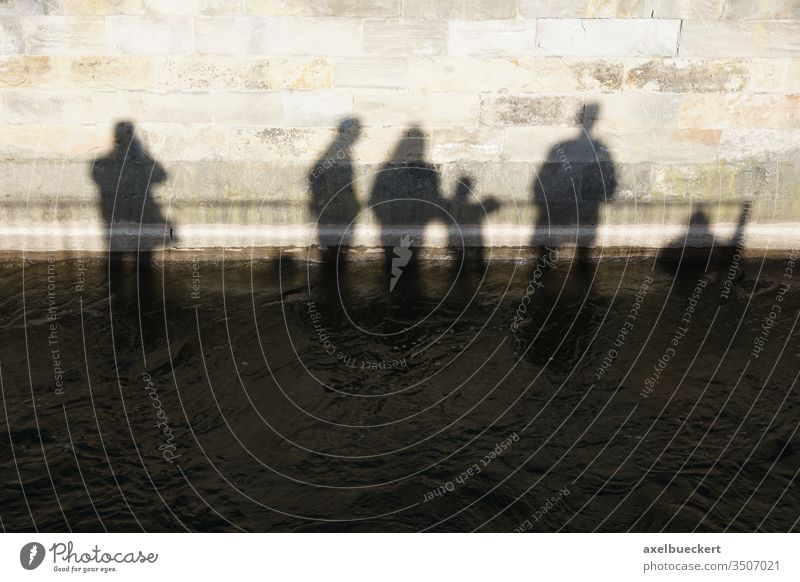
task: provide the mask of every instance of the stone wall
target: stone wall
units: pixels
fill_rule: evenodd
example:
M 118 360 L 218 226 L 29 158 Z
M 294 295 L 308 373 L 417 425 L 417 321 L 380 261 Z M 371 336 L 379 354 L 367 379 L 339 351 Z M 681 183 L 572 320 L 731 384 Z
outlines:
M 548 228 L 591 246 L 654 247 L 679 237 L 691 221 L 690 239 L 703 246 L 711 234 L 732 237 L 747 208 L 747 237 L 751 248 L 795 247 L 800 219 L 800 0 L 0 0 L 0 249 L 103 249 L 109 224 L 123 247 L 147 238 L 149 247 L 299 247 L 344 237 L 349 244 L 371 246 L 410 221 L 431 231 L 424 244 L 440 246 L 457 239 L 486 246 L 529 245 Z M 418 209 L 398 211 L 392 197 L 414 199 Z

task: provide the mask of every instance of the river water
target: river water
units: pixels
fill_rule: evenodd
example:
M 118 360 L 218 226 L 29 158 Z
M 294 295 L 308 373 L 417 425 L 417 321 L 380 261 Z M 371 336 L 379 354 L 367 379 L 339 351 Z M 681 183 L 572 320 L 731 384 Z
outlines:
M 787 531 L 798 528 L 800 493 L 796 485 L 800 462 L 797 319 L 800 307 L 797 273 L 791 260 L 749 261 L 729 271 L 730 262 L 677 266 L 652 260 L 616 259 L 579 268 L 554 254 L 528 262 L 414 262 L 391 273 L 380 261 L 322 266 L 289 260 L 241 261 L 242 257 L 137 270 L 133 264 L 87 259 L 2 264 L 0 355 L 3 413 L 0 417 L 0 520 L 7 531 L 723 531 Z

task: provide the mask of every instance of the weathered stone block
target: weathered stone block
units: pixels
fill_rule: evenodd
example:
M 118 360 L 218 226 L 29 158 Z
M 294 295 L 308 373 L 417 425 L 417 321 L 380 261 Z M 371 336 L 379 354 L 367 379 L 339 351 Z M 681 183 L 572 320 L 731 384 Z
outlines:
M 542 19 L 537 21 L 536 34 L 537 53 L 545 55 L 585 56 L 652 56 L 671 57 L 676 55 L 681 22 L 677 20 L 621 19 L 572 20 Z
M 800 57 L 800 21 L 718 22 L 685 20 L 681 31 L 680 56 L 685 57 L 740 57 L 744 58 L 765 57 Z
M 248 0 L 246 4 L 247 14 L 267 16 L 326 16 L 356 18 L 381 17 L 398 17 L 400 13 L 400 0 Z
M 536 18 L 650 18 L 653 8 L 653 0 L 520 0 L 520 14 L 525 17 Z
M 735 92 L 743 89 L 750 77 L 748 63 L 742 60 L 713 60 L 661 59 L 631 64 L 625 74 L 625 88 L 640 91 L 655 91 L 675 93 Z
M 156 54 L 191 53 L 194 49 L 194 38 L 191 18 L 178 16 L 141 17 L 135 16 L 111 16 L 106 18 L 107 32 L 110 50 L 115 53 L 134 54 Z
M 199 13 L 199 0 L 143 0 L 144 4 L 144 14 L 150 16 L 177 15 L 193 15 Z
M 202 15 L 215 16 L 236 16 L 244 13 L 245 7 L 245 0 L 198 0 L 198 13 Z
M 415 55 L 428 56 L 442 54 L 445 49 L 447 30 L 447 23 L 431 20 L 369 20 L 364 23 L 364 49 L 367 53 L 372 54 L 393 57 L 408 55 Z
M 779 130 L 757 129 L 752 130 L 744 129 L 727 129 L 722 132 L 719 148 L 719 156 L 728 159 L 741 159 L 751 157 L 754 153 L 767 154 L 786 158 L 791 157 L 797 158 L 800 153 L 800 130 L 795 129 Z
M 534 54 L 535 26 L 535 21 L 489 20 L 491 21 L 450 21 L 447 52 L 451 56 L 507 56 L 516 57 Z
M 574 126 L 580 123 L 583 105 L 583 97 L 555 96 L 501 96 L 497 97 L 482 97 L 481 124 L 493 127 L 543 125 L 550 126 Z
M 103 18 L 96 17 L 41 16 L 27 17 L 23 22 L 23 27 L 27 52 L 31 54 L 106 54 L 106 32 Z
M 472 57 L 434 57 L 414 59 L 410 65 L 413 72 L 410 85 L 413 91 L 451 92 L 468 91 L 500 93 L 505 92 L 555 93 L 582 92 L 606 92 L 621 89 L 623 65 L 619 62 L 604 60 L 591 61 L 585 60 L 542 58 L 490 58 L 485 59 Z
M 13 56 L 9 57 L 0 57 L 0 87 L 7 88 L 19 88 L 46 85 L 54 76 L 52 72 L 51 57 L 43 56 Z
M 384 57 L 380 58 L 370 57 L 338 57 L 335 62 L 335 86 L 340 87 L 364 87 L 387 88 L 407 88 L 409 84 L 409 62 L 407 58 L 401 58 Z M 414 78 L 418 77 L 419 71 L 414 69 Z
M 402 0 L 402 16 L 408 18 L 428 18 L 470 20 L 514 19 L 517 14 L 516 0 L 493 0 L 489 1 L 483 0 Z
M 4 123 L 71 123 L 80 124 L 93 122 L 92 103 L 91 94 L 85 93 L 58 92 L 60 93 L 25 90 L 5 90 L 2 95 L 4 106 L 1 117 Z
M 721 18 L 727 20 L 795 20 L 800 19 L 800 4 L 795 0 L 725 0 L 724 7 Z
M 144 0 L 44 0 L 44 3 L 52 8 L 44 13 L 51 13 L 67 15 L 97 15 L 101 16 L 112 15 L 139 15 L 143 13 L 144 7 Z
M 402 15 L 404 18 L 445 19 L 463 19 L 465 16 L 465 11 L 464 0 L 402 0 Z
M 774 128 L 795 129 L 800 127 L 800 96 L 730 94 L 732 95 L 688 95 L 684 96 L 679 126 L 686 128 Z
M 657 18 L 671 18 L 705 20 L 710 21 L 715 20 L 721 17 L 724 9 L 725 0 L 653 0 L 653 8 L 652 17 Z
M 45 2 L 42 0 L 7 0 L 4 2 L 0 2 L 0 16 L 22 16 L 41 15 L 45 14 Z
M 237 160 L 287 162 L 288 160 L 301 161 L 309 163 L 314 161 L 334 139 L 334 130 L 323 128 L 301 128 L 269 127 L 267 128 L 233 128 L 229 139 L 230 149 L 230 158 Z
M 260 57 L 192 56 L 190 57 L 167 57 L 158 59 L 155 66 L 158 87 L 166 91 L 183 90 L 233 90 L 242 89 L 265 90 L 301 90 L 329 88 L 333 81 L 333 60 L 320 57 Z
M 133 91 L 150 89 L 154 83 L 153 65 L 150 60 L 138 57 L 117 56 L 113 57 L 53 57 L 53 64 L 56 69 L 55 74 L 58 79 L 57 83 L 70 87 L 98 89 L 113 89 Z
M 484 0 L 464 0 L 464 18 L 468 20 L 512 19 L 516 18 L 517 14 L 517 0 L 493 0 L 489 3 Z

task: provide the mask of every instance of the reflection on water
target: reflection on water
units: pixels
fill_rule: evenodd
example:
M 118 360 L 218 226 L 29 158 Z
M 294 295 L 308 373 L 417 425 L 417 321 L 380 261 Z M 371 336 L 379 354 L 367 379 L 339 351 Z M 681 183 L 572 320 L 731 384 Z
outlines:
M 106 264 L 89 260 L 3 265 L 0 358 L 2 381 L 2 525 L 8 530 L 216 531 L 240 529 L 262 531 L 450 531 L 791 530 L 800 514 L 795 478 L 800 466 L 800 442 L 797 437 L 797 295 L 786 287 L 787 261 L 743 264 L 729 282 L 728 264 L 666 271 L 647 261 L 609 261 L 577 275 L 565 256 L 543 270 L 535 263 L 413 263 L 404 267 L 392 291 L 386 268 L 380 262 L 321 266 L 292 263 L 199 263 L 158 268 L 136 288 L 136 269 L 116 269 L 110 292 Z

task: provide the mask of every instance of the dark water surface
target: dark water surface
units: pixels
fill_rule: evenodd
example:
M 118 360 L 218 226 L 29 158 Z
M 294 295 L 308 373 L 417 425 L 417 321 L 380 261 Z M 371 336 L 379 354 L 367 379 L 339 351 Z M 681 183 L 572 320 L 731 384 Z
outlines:
M 798 407 L 798 275 L 789 259 L 744 264 L 729 278 L 729 263 L 676 269 L 646 260 L 613 260 L 576 271 L 563 256 L 558 262 L 426 263 L 406 267 L 391 293 L 388 272 L 380 262 L 320 266 L 294 262 L 227 262 L 175 265 L 140 272 L 131 264 L 107 264 L 98 260 L 2 264 L 0 363 L 3 409 L 0 420 L 0 518 L 5 531 L 151 531 L 513 531 L 790 531 L 800 518 Z

